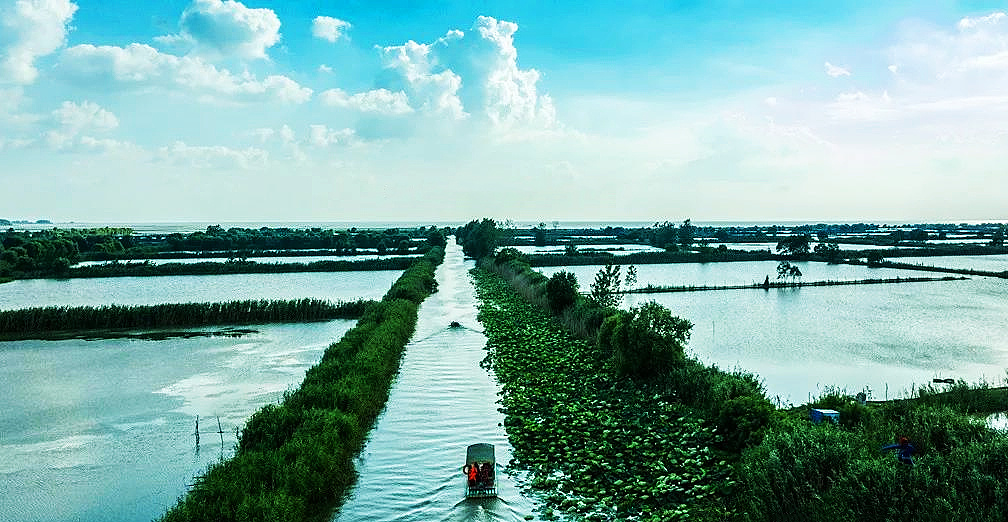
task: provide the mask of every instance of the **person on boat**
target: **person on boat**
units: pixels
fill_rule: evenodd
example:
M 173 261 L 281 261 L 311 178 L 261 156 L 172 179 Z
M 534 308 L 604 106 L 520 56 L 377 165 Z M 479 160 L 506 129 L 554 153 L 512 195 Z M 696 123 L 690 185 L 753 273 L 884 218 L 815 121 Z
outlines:
M 493 474 L 492 465 L 488 462 L 482 464 L 479 472 L 480 476 L 480 483 L 483 488 L 493 488 Z
M 469 488 L 474 490 L 477 486 L 478 470 L 477 464 L 473 463 L 474 464 L 467 464 L 463 469 L 468 479 Z
M 916 451 L 913 445 L 909 441 L 907 437 L 902 436 L 897 444 L 893 444 L 883 447 L 882 451 L 897 450 L 897 460 L 901 463 L 906 464 L 913 468 L 914 463 L 912 457 L 913 453 Z

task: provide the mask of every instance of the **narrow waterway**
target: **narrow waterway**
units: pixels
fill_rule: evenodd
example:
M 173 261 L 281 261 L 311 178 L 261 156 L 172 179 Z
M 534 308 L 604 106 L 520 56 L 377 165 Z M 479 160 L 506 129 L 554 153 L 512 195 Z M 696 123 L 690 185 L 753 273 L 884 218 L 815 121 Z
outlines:
M 398 377 L 391 388 L 389 401 L 357 463 L 359 479 L 349 498 L 334 519 L 340 522 L 371 521 L 465 521 L 472 520 L 519 521 L 532 514 L 532 503 L 522 496 L 515 479 L 504 472 L 512 451 L 501 423 L 504 417 L 497 409 L 498 386 L 491 373 L 478 365 L 485 356 L 486 339 L 477 320 L 476 298 L 468 273 L 473 263 L 464 261 L 461 249 L 450 238 L 444 262 L 437 270 L 438 291 L 421 304 L 416 333 L 407 348 Z M 462 470 L 467 445 L 489 441 L 496 449 L 498 499 L 464 500 L 464 478 Z M 464 328 L 448 328 L 450 321 L 458 321 Z

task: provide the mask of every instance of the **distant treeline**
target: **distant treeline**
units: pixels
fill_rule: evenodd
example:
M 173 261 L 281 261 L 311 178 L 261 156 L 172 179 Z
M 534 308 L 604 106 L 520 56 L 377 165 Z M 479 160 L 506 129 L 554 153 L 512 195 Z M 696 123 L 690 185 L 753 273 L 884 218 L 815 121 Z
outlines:
M 326 520 L 356 480 L 354 461 L 378 415 L 384 408 L 392 381 L 397 373 L 405 347 L 415 329 L 419 304 L 436 289 L 435 266 L 443 262 L 444 250 L 438 247 L 432 249 L 403 273 L 380 302 L 370 305 L 354 327 L 325 351 L 319 363 L 308 370 L 300 388 L 285 394 L 282 402 L 265 406 L 251 417 L 242 431 L 233 458 L 211 465 L 186 494 L 160 519 L 165 522 L 190 521 L 280 520 L 285 521 Z
M 130 228 L 51 229 L 32 231 L 0 230 L 0 278 L 63 277 L 70 271 L 70 267 L 82 260 L 119 260 L 156 258 L 163 255 L 185 257 L 203 257 L 208 253 L 240 259 L 267 252 L 271 255 L 286 255 L 290 251 L 322 250 L 333 255 L 354 255 L 363 249 L 381 254 L 422 254 L 433 246 L 444 246 L 446 229 L 431 227 L 377 230 L 338 230 L 315 228 L 306 229 L 272 228 L 263 227 L 259 229 L 236 228 L 224 229 L 219 226 L 209 226 L 205 232 L 137 235 Z
M 296 300 L 247 300 L 212 303 L 189 303 L 144 305 L 56 306 L 0 311 L 0 340 L 47 338 L 57 332 L 93 330 L 153 329 L 196 327 L 215 325 L 236 325 L 284 322 L 308 322 L 335 319 L 357 319 L 373 301 L 364 300 L 332 302 L 309 298 Z
M 121 277 L 204 275 L 271 273 L 320 272 L 404 270 L 417 258 L 403 257 L 352 261 L 344 260 L 323 260 L 306 263 L 263 263 L 236 260 L 224 262 L 172 263 L 155 264 L 151 263 L 110 263 L 69 268 L 61 277 L 67 278 Z

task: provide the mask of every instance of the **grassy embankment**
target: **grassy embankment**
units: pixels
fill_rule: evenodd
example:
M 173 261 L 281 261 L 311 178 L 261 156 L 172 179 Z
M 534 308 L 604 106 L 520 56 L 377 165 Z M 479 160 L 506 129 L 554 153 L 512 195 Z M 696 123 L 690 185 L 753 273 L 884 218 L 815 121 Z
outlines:
M 286 393 L 281 403 L 268 405 L 252 415 L 242 431 L 232 458 L 209 467 L 185 496 L 161 518 L 164 522 L 253 520 L 272 521 L 327 520 L 357 479 L 353 461 L 387 399 L 390 385 L 399 368 L 401 357 L 415 327 L 419 304 L 436 289 L 435 266 L 443 261 L 444 251 L 439 247 L 433 249 L 404 272 L 380 302 L 369 306 L 354 328 L 326 349 L 319 363 L 308 370 L 298 390 Z
M 556 510 L 579 520 L 760 520 L 829 521 L 1004 520 L 1008 512 L 1008 436 L 985 426 L 982 415 L 1008 410 L 1008 394 L 1003 388 L 959 383 L 947 391 L 930 386 L 916 390 L 914 399 L 864 405 L 835 390 L 809 404 L 778 411 L 766 398 L 755 376 L 742 372 L 725 372 L 687 358 L 670 371 L 647 380 L 617 379 L 610 357 L 591 341 L 590 326 L 599 322 L 583 299 L 556 318 L 531 302 L 545 302 L 544 277 L 513 261 L 503 266 L 485 262 L 481 264 L 505 277 L 512 286 L 485 270 L 475 272 L 491 362 L 503 387 L 507 430 L 515 450 L 516 467 L 532 472 L 532 487 L 543 491 L 546 519 Z M 906 435 L 918 449 L 915 468 L 902 465 L 879 449 Z M 812 425 L 807 418 L 809 407 L 833 408 L 841 412 L 840 425 Z M 589 327 L 580 340 L 569 331 Z
M 307 322 L 337 319 L 358 319 L 373 301 L 359 300 L 333 303 L 325 300 L 307 298 L 296 300 L 247 300 L 213 303 L 188 303 L 145 305 L 65 306 L 52 306 L 0 311 L 0 340 L 47 339 L 60 339 L 84 336 L 93 337 L 115 337 L 126 330 L 149 329 L 189 328 L 219 325 L 241 325 L 286 322 Z

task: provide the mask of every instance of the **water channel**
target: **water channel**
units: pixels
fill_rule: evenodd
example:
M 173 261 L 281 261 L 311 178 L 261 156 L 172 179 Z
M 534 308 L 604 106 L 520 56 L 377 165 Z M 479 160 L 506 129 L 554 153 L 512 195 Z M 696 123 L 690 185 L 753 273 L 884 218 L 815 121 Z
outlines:
M 532 504 L 520 494 L 518 480 L 503 471 L 512 454 L 496 401 L 499 388 L 491 373 L 478 365 L 486 354 L 484 349 L 486 341 L 478 321 L 474 290 L 467 274 L 473 262 L 464 262 L 460 247 L 450 240 L 443 265 L 437 269 L 438 291 L 421 304 L 416 333 L 407 348 L 398 376 L 391 389 L 389 401 L 357 463 L 360 476 L 354 490 L 334 520 L 340 522 L 373 521 L 519 521 L 532 514 Z M 464 478 L 462 470 L 467 445 L 489 441 L 496 449 L 498 499 L 464 500 Z M 450 321 L 458 321 L 464 328 L 448 329 Z

